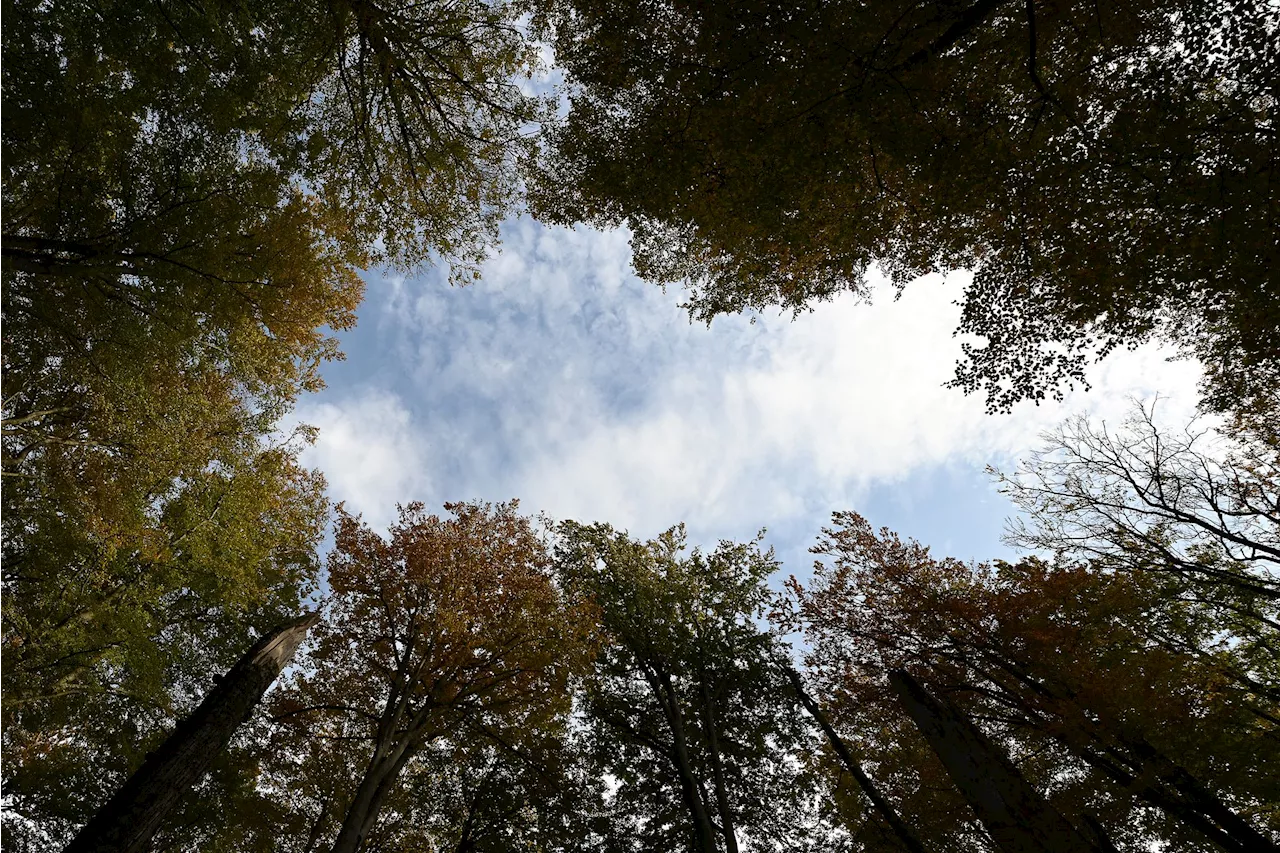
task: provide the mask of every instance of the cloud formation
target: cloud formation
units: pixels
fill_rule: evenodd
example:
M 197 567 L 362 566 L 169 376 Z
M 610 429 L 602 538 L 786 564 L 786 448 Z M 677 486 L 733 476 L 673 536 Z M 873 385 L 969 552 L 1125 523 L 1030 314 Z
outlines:
M 954 330 L 963 276 L 916 281 L 898 301 L 883 287 L 869 306 L 843 296 L 804 315 L 720 318 L 710 327 L 691 325 L 672 294 L 633 278 L 626 233 L 549 228 L 521 219 L 505 228 L 503 251 L 485 265 L 483 281 L 464 289 L 449 289 L 440 270 L 413 280 L 372 280 L 359 328 L 344 342 L 358 371 L 331 379 L 331 389 L 300 406 L 299 419 L 320 426 L 320 440 L 308 458 L 329 476 L 332 494 L 380 525 L 391 519 L 396 501 L 521 498 L 524 506 L 559 518 L 600 519 L 648 536 L 682 519 L 696 540 L 748 536 L 764 525 L 812 538 L 832 509 L 855 507 L 876 487 L 926 488 L 939 467 L 961 466 L 977 479 L 984 463 L 1004 464 L 1037 444 L 1037 434 L 1079 410 L 1118 421 L 1132 396 L 1167 395 L 1170 408 L 1189 410 L 1195 403 L 1196 364 L 1172 361 L 1155 346 L 1115 354 L 1091 371 L 1092 391 L 1072 393 L 1063 404 L 1023 405 L 1010 416 L 987 416 L 981 400 L 944 387 L 960 351 Z

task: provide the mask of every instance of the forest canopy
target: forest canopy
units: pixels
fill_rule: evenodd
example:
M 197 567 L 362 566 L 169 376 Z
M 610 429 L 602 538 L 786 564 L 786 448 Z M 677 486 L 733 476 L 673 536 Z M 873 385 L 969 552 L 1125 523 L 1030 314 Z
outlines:
M 5 839 L 14 850 L 414 851 L 805 852 L 1280 850 L 1280 307 L 1276 167 L 1280 6 L 1259 0 L 1069 3 L 1046 0 L 692 3 L 687 0 L 283 0 L 3 0 L 1 555 Z M 1204 366 L 1202 417 L 1176 431 L 1139 403 L 1123 425 L 1070 420 L 1011 471 L 990 473 L 1017 510 L 1008 535 L 1023 557 L 964 563 L 840 508 L 814 544 L 815 567 L 788 579 L 764 537 L 695 548 L 681 523 L 648 540 L 599 519 L 551 521 L 509 502 L 405 503 L 385 534 L 331 499 L 302 454 L 317 431 L 288 419 L 355 323 L 367 273 L 447 264 L 451 284 L 477 280 L 508 216 L 528 212 L 545 224 L 627 227 L 639 276 L 684 289 L 693 319 L 776 308 L 799 313 L 845 292 L 867 297 L 877 271 L 901 289 L 927 273 L 972 273 L 958 299 L 963 352 L 951 386 L 985 395 L 989 412 L 1060 396 L 1106 353 L 1156 339 Z M 126 848 L 103 831 L 121 802 L 140 831 Z M 561 90 L 529 80 L 547 69 L 563 72 Z
M 603 523 L 548 523 L 507 504 L 452 504 L 444 517 L 407 504 L 385 537 L 341 509 L 317 626 L 293 668 L 198 791 L 156 838 L 160 848 L 246 850 L 507 850 L 516 845 L 543 851 L 1013 851 L 1017 839 L 1056 826 L 1074 840 L 1062 850 L 1274 850 L 1280 842 L 1280 654 L 1280 595 L 1275 586 L 1277 468 L 1273 452 L 1228 426 L 1181 443 L 1140 407 L 1126 426 L 1106 433 L 1090 421 L 1070 424 L 1003 482 L 1025 514 L 1016 536 L 1038 541 L 1041 556 L 977 563 L 942 557 L 849 511 L 836 512 L 814 547 L 813 575 L 776 586 L 779 564 L 759 540 L 691 549 L 680 525 L 647 542 Z M 85 759 L 48 731 L 27 736 L 8 789 L 6 835 L 25 849 L 55 849 L 128 770 L 96 763 L 97 784 L 64 772 Z M 994 786 L 1020 793 L 1022 806 L 1002 814 L 982 798 Z M 1233 526 L 1213 528 L 1196 504 L 1213 495 Z M 1072 515 L 1044 510 L 1046 495 L 1070 495 Z M 102 738 L 120 728 L 94 716 Z
M 553 221 L 630 225 L 637 272 L 652 281 L 689 286 L 688 308 L 695 319 L 772 306 L 798 311 L 849 290 L 864 295 L 873 265 L 901 288 L 926 273 L 973 270 L 957 332 L 969 336 L 953 384 L 970 392 L 982 391 L 994 411 L 1060 394 L 1065 386 L 1086 384 L 1085 365 L 1113 349 L 1156 337 L 1203 360 L 1209 405 L 1229 410 L 1280 383 L 1280 290 L 1277 277 L 1276 76 L 1280 68 L 1280 9 L 1254 0 L 1215 2 L 839 2 L 546 0 L 535 4 L 540 31 L 551 40 L 568 82 L 569 116 L 546 131 L 549 149 L 531 195 L 534 212 Z

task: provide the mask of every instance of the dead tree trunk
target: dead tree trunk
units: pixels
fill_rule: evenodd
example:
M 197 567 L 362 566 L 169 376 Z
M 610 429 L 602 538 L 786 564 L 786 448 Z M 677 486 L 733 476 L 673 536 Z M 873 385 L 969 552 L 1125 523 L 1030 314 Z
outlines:
M 958 710 L 933 696 L 905 671 L 896 670 L 890 673 L 890 681 L 900 701 L 992 838 L 1004 853 L 1112 853 L 1114 847 L 1104 839 L 1093 840 L 1081 832 L 1034 789 L 1003 751 Z
M 219 681 L 192 714 L 178 724 L 173 733 L 155 750 L 107 803 L 103 805 L 63 853 L 141 853 L 149 848 L 152 838 L 176 803 L 200 780 L 240 726 L 249 718 L 262 696 L 282 671 L 319 617 L 310 614 L 279 627 L 263 636 Z

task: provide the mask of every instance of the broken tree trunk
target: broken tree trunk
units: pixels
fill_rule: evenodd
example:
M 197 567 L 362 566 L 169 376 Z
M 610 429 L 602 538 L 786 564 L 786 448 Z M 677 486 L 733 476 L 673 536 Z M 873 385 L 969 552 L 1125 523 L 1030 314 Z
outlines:
M 78 834 L 63 853 L 141 853 L 149 848 L 152 838 L 176 803 L 202 778 L 238 728 L 250 717 L 259 700 L 290 660 L 310 629 L 319 619 L 318 614 L 310 614 L 279 627 L 263 636 L 218 682 L 192 714 L 178 724 L 173 733 L 160 745 Z
M 890 672 L 890 681 L 900 701 L 992 838 L 1004 853 L 1112 853 L 1115 848 L 1104 838 L 1092 839 L 1080 831 L 1029 784 L 1007 755 L 958 710 L 948 703 L 933 696 L 904 670 Z

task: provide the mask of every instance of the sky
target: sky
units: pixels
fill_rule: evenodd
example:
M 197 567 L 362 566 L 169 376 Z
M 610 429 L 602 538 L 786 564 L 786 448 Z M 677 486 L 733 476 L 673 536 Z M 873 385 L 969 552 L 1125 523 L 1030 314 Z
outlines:
M 587 522 L 604 521 L 644 539 L 684 521 L 691 543 L 708 549 L 721 539 L 748 540 L 764 527 L 786 574 L 806 575 L 813 562 L 807 551 L 834 510 L 850 509 L 932 547 L 935 554 L 976 560 L 1012 556 L 1000 537 L 1012 507 L 995 489 L 984 467 L 1008 468 L 1040 443 L 1040 434 L 1075 413 L 1118 423 L 1136 400 L 1160 394 L 1162 415 L 1176 420 L 1192 413 L 1199 367 L 1153 345 L 1115 353 L 1089 371 L 1092 390 L 1071 392 L 1063 403 L 1021 404 L 1009 415 L 987 415 L 982 398 L 944 387 L 961 349 L 954 335 L 966 275 L 932 276 L 909 285 L 898 300 L 889 286 L 878 287 L 870 305 L 844 296 L 793 319 L 789 313 L 718 318 L 709 326 L 688 321 L 680 292 L 639 281 L 632 272 L 626 230 L 547 227 L 521 217 L 503 225 L 501 250 L 484 265 L 480 282 L 453 288 L 439 266 L 406 277 L 370 272 L 357 328 L 340 336 L 347 359 L 325 367 L 326 390 L 303 399 L 293 418 L 320 428 L 318 442 L 304 453 L 304 462 L 325 472 L 332 496 L 381 531 L 395 516 L 395 504 L 418 500 L 436 511 L 444 501 L 520 499 L 522 511 Z

